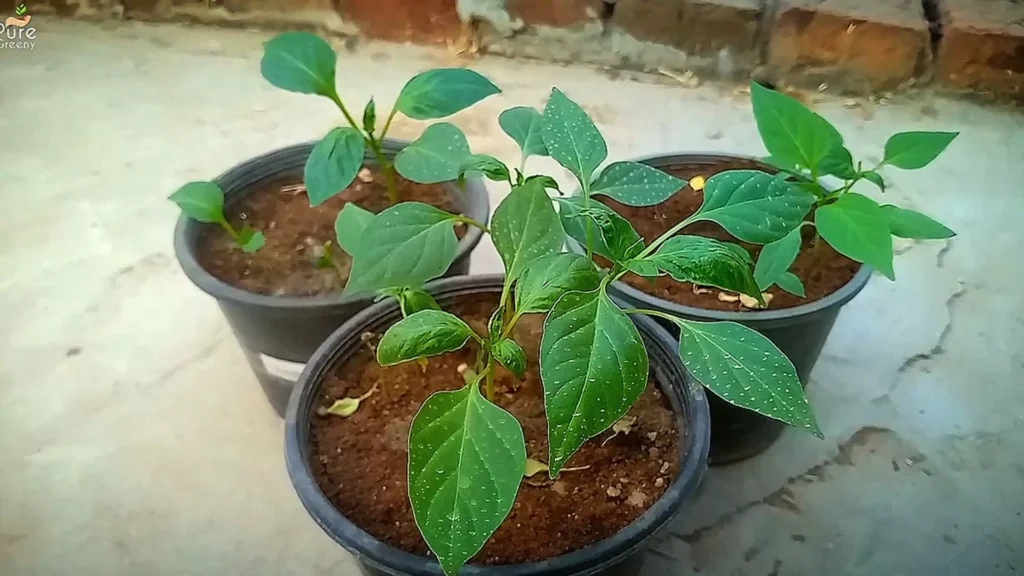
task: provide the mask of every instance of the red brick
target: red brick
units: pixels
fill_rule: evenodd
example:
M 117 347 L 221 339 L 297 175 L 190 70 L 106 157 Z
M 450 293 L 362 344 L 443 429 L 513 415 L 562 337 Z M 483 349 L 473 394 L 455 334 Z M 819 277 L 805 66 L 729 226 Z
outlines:
M 507 0 L 507 9 L 512 16 L 521 19 L 528 25 L 542 25 L 563 28 L 571 28 L 590 21 L 595 20 L 601 9 L 601 0 Z
M 696 55 L 710 55 L 724 48 L 731 48 L 741 53 L 753 50 L 760 12 L 760 3 L 756 0 L 618 0 L 612 22 L 637 39 L 672 46 Z
M 769 49 L 769 63 L 785 77 L 794 75 L 823 76 L 835 75 L 849 85 L 860 82 L 872 87 L 894 87 L 926 70 L 930 57 L 930 36 L 920 3 L 914 0 L 790 0 L 784 3 L 773 27 Z
M 453 39 L 459 36 L 461 23 L 456 11 L 456 0 L 340 0 L 338 10 L 342 18 L 356 24 L 362 33 L 368 37 L 394 41 L 410 41 L 418 43 L 443 43 L 445 39 Z
M 940 45 L 936 68 L 936 76 L 941 83 L 954 88 L 980 90 L 1024 101 L 1024 4 L 1001 0 L 971 1 L 947 0 L 943 3 L 944 35 Z

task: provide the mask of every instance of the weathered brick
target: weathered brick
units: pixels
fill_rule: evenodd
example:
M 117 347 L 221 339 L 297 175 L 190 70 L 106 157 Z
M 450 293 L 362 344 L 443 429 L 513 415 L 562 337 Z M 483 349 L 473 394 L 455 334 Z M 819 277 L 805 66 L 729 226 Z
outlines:
M 445 39 L 453 39 L 459 36 L 461 22 L 456 12 L 456 0 L 340 0 L 338 10 L 343 19 L 354 22 L 363 34 L 372 38 L 396 41 L 410 41 L 420 43 L 443 43 Z
M 1010 0 L 944 0 L 943 5 L 944 34 L 939 48 L 936 66 L 936 76 L 940 83 L 956 88 L 977 90 L 1024 100 L 1024 4 Z
M 785 0 L 773 27 L 769 49 L 769 63 L 785 77 L 793 78 L 801 76 L 822 77 L 834 76 L 847 86 L 860 85 L 870 88 L 894 87 L 926 70 L 930 57 L 930 35 L 920 2 L 916 0 Z
M 512 16 L 522 19 L 527 25 L 542 25 L 563 28 L 571 28 L 596 19 L 601 9 L 601 0 L 507 0 L 507 9 Z
M 637 39 L 677 47 L 691 54 L 710 55 L 724 48 L 729 48 L 741 53 L 753 51 L 761 6 L 757 0 L 618 0 L 612 22 Z

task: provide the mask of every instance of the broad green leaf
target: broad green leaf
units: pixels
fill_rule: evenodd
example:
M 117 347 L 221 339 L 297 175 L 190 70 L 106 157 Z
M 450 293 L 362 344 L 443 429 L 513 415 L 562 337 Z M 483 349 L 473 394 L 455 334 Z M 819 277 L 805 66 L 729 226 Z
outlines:
M 495 210 L 490 226 L 492 240 L 504 264 L 507 278 L 511 281 L 516 280 L 528 263 L 542 256 L 560 251 L 565 241 L 565 236 L 554 208 L 541 182 L 534 181 L 513 188 Z
M 293 92 L 322 95 L 332 99 L 336 98 L 335 77 L 337 56 L 329 44 L 317 35 L 306 32 L 286 32 L 275 37 L 264 44 L 264 52 L 261 62 L 261 74 L 274 86 Z
M 499 124 L 503 131 L 519 145 L 523 159 L 533 155 L 542 156 L 549 155 L 542 136 L 543 116 L 532 107 L 520 106 L 507 109 L 499 115 Z
M 905 132 L 895 134 L 889 138 L 885 145 L 883 163 L 904 169 L 919 169 L 931 163 L 952 141 L 959 134 L 955 132 Z
M 395 167 L 399 174 L 411 181 L 426 184 L 453 181 L 458 178 L 462 164 L 472 155 L 467 139 L 460 129 L 449 123 L 437 123 L 428 127 L 418 139 L 397 154 L 395 160 Z
M 530 182 L 537 180 L 547 189 L 551 189 L 555 190 L 561 194 L 558 184 L 554 179 L 548 176 L 544 175 L 533 175 L 525 179 L 524 184 Z
M 362 120 L 363 124 L 363 128 L 367 134 L 373 135 L 375 133 L 376 123 L 376 107 L 373 97 L 367 103 L 364 109 Z
M 653 278 L 662 276 L 666 273 L 659 269 L 657 265 L 647 259 L 639 259 L 626 262 L 625 267 L 630 271 L 642 277 Z
M 648 376 L 648 358 L 644 344 L 633 322 L 614 304 L 602 289 L 590 292 L 569 292 L 558 301 L 546 319 L 540 350 L 540 363 L 548 428 L 550 473 L 553 478 L 585 441 L 603 432 L 624 416 L 646 387 Z
M 463 68 L 445 68 L 431 70 L 415 75 L 403 88 L 394 107 L 411 119 L 426 120 L 447 117 L 473 105 L 487 97 L 502 92 L 491 81 L 474 71 Z
M 512 415 L 486 400 L 481 394 L 476 383 L 458 390 L 437 392 L 428 398 L 413 420 L 409 440 L 409 495 L 416 524 L 447 576 L 454 576 L 469 559 L 476 555 L 512 509 L 526 465 L 525 439 L 521 427 Z
M 775 281 L 778 286 L 783 290 L 801 298 L 805 297 L 805 290 L 801 279 L 791 272 L 787 271 L 781 274 Z
M 792 363 L 772 342 L 754 330 L 733 322 L 700 322 L 677 319 L 680 330 L 680 355 L 689 372 L 706 387 L 724 400 L 799 428 L 805 428 L 821 438 L 821 433 Z
M 335 229 L 337 244 L 343 251 L 353 257 L 357 252 L 359 239 L 376 216 L 373 213 L 364 209 L 352 202 L 348 202 L 339 213 L 335 222 Z
M 478 172 L 483 174 L 488 178 L 494 181 L 503 182 L 510 181 L 510 173 L 506 165 L 492 156 L 484 154 L 472 154 L 464 160 L 460 168 L 460 175 L 469 172 Z
M 235 241 L 242 249 L 245 253 L 252 254 L 256 252 L 265 245 L 265 238 L 263 232 L 254 230 L 250 227 L 246 226 L 239 232 L 239 238 Z
M 815 113 L 795 99 L 755 83 L 751 83 L 751 97 L 755 119 L 763 143 L 772 157 L 787 164 L 809 169 L 817 168 L 831 149 L 841 147 L 843 143 L 842 136 L 826 119 Z
M 440 310 L 440 306 L 436 302 L 430 294 L 418 289 L 405 288 L 400 291 L 397 296 L 403 315 L 408 316 L 424 310 Z
M 881 192 L 885 193 L 886 186 L 883 177 L 878 173 L 874 171 L 868 171 L 861 174 L 864 179 L 870 182 L 879 188 Z
M 821 174 L 832 175 L 845 180 L 850 180 L 856 177 L 857 171 L 854 166 L 852 156 L 848 149 L 841 145 L 831 149 L 822 160 L 819 166 L 819 171 Z
M 559 216 L 565 233 L 585 247 L 590 240 L 592 251 L 615 262 L 625 262 L 640 253 L 644 247 L 643 240 L 627 220 L 602 203 L 591 200 L 588 207 L 584 207 L 585 201 L 581 195 L 567 198 L 555 198 L 560 207 Z M 588 238 L 588 221 L 590 230 Z
M 886 215 L 874 201 L 862 195 L 854 193 L 845 193 L 836 202 L 819 207 L 815 215 L 815 224 L 820 235 L 838 252 L 854 260 L 868 264 L 890 279 L 894 281 L 892 239 Z
M 739 246 L 700 236 L 681 235 L 670 238 L 646 259 L 653 263 L 679 282 L 690 282 L 705 286 L 714 286 L 724 290 L 746 294 L 760 300 L 761 294 L 753 275 L 751 257 Z
M 352 183 L 364 163 L 365 142 L 363 136 L 354 127 L 334 128 L 326 136 L 315 145 L 305 165 L 304 178 L 310 205 L 317 206 L 344 190 Z
M 705 187 L 703 204 L 696 215 L 696 220 L 708 220 L 716 222 L 741 241 L 759 244 L 765 244 L 779 240 L 799 225 L 814 203 L 813 196 L 790 183 L 763 172 L 748 170 L 737 170 L 719 173 L 708 180 Z
M 892 205 L 884 205 L 880 208 L 888 223 L 889 229 L 892 235 L 903 238 L 920 239 L 944 239 L 956 236 L 955 232 L 924 214 L 909 209 L 905 209 Z
M 591 194 L 603 194 L 630 206 L 651 206 L 662 203 L 688 184 L 652 166 L 635 162 L 616 162 L 607 166 L 592 183 L 590 190 Z
M 492 352 L 494 356 L 501 364 L 518 378 L 523 378 L 525 374 L 527 361 L 524 351 L 518 343 L 509 338 L 496 340 L 492 345 Z
M 416 202 L 403 202 L 386 209 L 375 217 L 358 240 L 349 279 L 345 293 L 372 292 L 393 287 L 419 286 L 429 280 L 443 275 L 456 256 L 458 240 L 454 232 L 454 223 L 456 216 L 429 205 Z
M 550 156 L 576 176 L 583 187 L 588 186 L 592 175 L 597 168 L 607 157 L 607 147 L 603 137 L 584 110 L 557 88 L 553 88 L 550 95 L 543 114 L 543 140 Z
M 786 273 L 798 254 L 802 243 L 801 231 L 802 227 L 797 227 L 780 240 L 764 245 L 758 257 L 754 270 L 754 274 L 758 287 L 763 291 L 775 283 L 782 274 Z
M 504 328 L 504 311 L 502 308 L 498 308 L 493 312 L 488 324 L 488 331 L 489 339 L 493 341 L 501 339 L 502 332 Z
M 203 223 L 219 223 L 226 220 L 223 211 L 225 196 L 220 186 L 213 182 L 200 181 L 188 183 L 169 196 L 169 200 L 178 205 L 181 210 L 186 216 Z
M 569 253 L 560 253 L 543 256 L 534 260 L 525 267 L 515 286 L 515 308 L 518 313 L 528 313 L 547 312 L 564 293 L 571 291 L 583 292 L 595 290 L 599 285 L 600 275 L 592 262 L 581 255 Z
M 379 365 L 388 366 L 420 358 L 438 355 L 457 350 L 463 347 L 473 334 L 472 329 L 458 317 L 440 310 L 426 309 L 409 315 L 393 325 L 384 333 L 377 347 L 377 358 Z

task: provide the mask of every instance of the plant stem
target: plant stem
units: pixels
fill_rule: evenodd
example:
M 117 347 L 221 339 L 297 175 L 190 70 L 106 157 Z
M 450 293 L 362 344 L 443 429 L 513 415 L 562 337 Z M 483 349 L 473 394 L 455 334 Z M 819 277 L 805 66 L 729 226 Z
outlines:
M 660 311 L 643 309 L 626 308 L 621 310 L 623 312 L 627 314 L 639 314 L 660 317 L 676 323 L 680 319 L 668 314 Z
M 457 216 L 456 221 L 471 225 L 481 230 L 486 233 L 491 234 L 490 228 L 485 225 L 473 219 L 463 216 Z
M 663 243 L 673 236 L 686 226 L 701 219 L 699 212 L 691 216 L 678 223 L 656 239 L 649 245 L 638 255 L 633 259 L 638 260 L 650 255 Z
M 221 226 L 236 242 L 240 239 L 240 235 L 231 225 L 223 215 L 222 215 L 220 220 L 218 222 Z
M 516 311 L 506 324 L 503 329 L 502 338 L 507 338 L 510 334 L 516 323 L 521 317 L 521 312 Z
M 369 132 L 364 130 L 354 119 L 338 95 L 334 93 L 331 98 L 336 104 L 351 127 L 362 134 L 374 153 L 382 172 L 384 172 L 390 201 L 393 205 L 398 202 L 398 193 L 392 164 L 384 156 L 381 143 L 397 110 L 393 110 L 387 121 L 379 139 Z
M 589 216 L 586 218 L 587 258 L 593 260 L 592 241 L 592 224 Z M 584 199 L 584 206 L 585 210 L 589 210 L 590 206 L 589 185 L 585 179 L 581 178 L 580 181 Z
M 492 370 L 493 358 L 491 357 L 488 361 L 486 369 L 486 396 L 489 401 L 494 402 L 494 371 Z

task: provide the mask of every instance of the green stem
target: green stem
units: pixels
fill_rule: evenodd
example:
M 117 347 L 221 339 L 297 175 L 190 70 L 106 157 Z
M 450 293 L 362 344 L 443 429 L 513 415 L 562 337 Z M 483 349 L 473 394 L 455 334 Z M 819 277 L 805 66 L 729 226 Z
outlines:
M 486 398 L 493 403 L 495 394 L 494 387 L 494 371 L 492 370 L 493 356 L 488 359 L 487 367 L 485 368 L 486 374 Z
M 510 336 L 511 332 L 514 327 L 516 323 L 521 317 L 521 312 L 517 311 L 513 315 L 506 324 L 503 329 L 502 338 L 506 338 Z
M 486 225 L 475 220 L 461 215 L 455 218 L 456 222 L 461 222 L 475 227 L 481 230 L 486 233 L 490 234 L 491 233 L 490 229 Z
M 231 225 L 223 215 L 222 215 L 220 220 L 218 222 L 221 226 L 236 242 L 240 240 L 240 235 Z
M 691 216 L 678 223 L 656 239 L 649 245 L 638 255 L 633 260 L 643 259 L 651 254 L 662 244 L 688 225 L 701 219 L 699 212 Z
M 381 133 L 379 138 L 382 142 L 385 137 L 391 126 L 393 120 L 398 112 L 398 108 L 393 108 L 391 112 L 387 118 L 384 126 Z
M 620 310 L 627 314 L 640 314 L 650 316 L 654 316 L 663 318 L 673 322 L 678 322 L 680 319 L 664 312 L 654 310 L 640 309 L 627 308 Z
M 399 199 L 392 165 L 383 154 L 381 143 L 397 110 L 393 110 L 379 139 L 369 132 L 364 131 L 349 112 L 336 92 L 331 95 L 332 101 L 336 104 L 351 127 L 362 134 L 374 153 L 381 170 L 385 175 L 389 199 L 392 204 L 397 203 Z
M 593 260 L 592 241 L 592 223 L 589 215 L 586 219 L 587 258 Z M 590 205 L 589 185 L 586 180 L 581 178 L 580 181 L 584 199 L 584 208 L 589 211 Z

